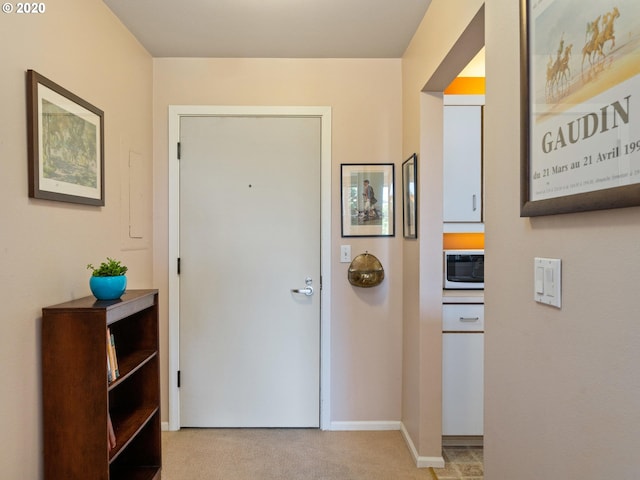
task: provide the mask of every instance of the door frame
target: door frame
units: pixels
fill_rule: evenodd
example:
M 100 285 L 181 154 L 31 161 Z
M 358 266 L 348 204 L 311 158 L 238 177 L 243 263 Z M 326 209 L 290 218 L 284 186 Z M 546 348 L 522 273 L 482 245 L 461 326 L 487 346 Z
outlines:
M 313 106 L 221 106 L 199 105 L 170 105 L 168 115 L 169 130 L 168 134 L 168 212 L 169 216 L 168 261 L 169 268 L 168 281 L 169 285 L 168 300 L 168 334 L 169 356 L 168 362 L 169 430 L 180 430 L 180 397 L 177 379 L 180 368 L 179 362 L 180 354 L 180 278 L 177 272 L 177 260 L 179 256 L 179 235 L 180 213 L 179 198 L 180 188 L 179 175 L 178 144 L 180 137 L 180 117 L 185 116 L 233 116 L 310 117 L 321 118 L 321 162 L 320 215 L 321 227 L 320 250 L 321 259 L 320 320 L 320 426 L 322 430 L 330 429 L 330 323 L 331 235 L 331 107 Z

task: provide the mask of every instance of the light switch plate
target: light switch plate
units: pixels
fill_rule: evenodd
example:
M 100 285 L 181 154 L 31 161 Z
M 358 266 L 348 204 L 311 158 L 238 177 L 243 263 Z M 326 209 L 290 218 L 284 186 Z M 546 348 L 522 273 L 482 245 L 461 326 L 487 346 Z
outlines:
M 534 260 L 534 297 L 535 301 L 541 303 L 561 308 L 561 259 L 540 258 L 536 257 Z
M 351 258 L 351 245 L 341 245 L 340 256 L 340 262 L 343 263 L 350 263 L 352 259 Z

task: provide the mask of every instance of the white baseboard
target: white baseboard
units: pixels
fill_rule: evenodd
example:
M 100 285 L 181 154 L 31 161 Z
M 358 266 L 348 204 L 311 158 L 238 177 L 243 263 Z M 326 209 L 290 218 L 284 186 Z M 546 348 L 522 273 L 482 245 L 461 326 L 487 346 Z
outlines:
M 433 457 L 419 456 L 411 438 L 403 423 L 399 421 L 359 421 L 345 422 L 335 421 L 330 423 L 330 430 L 335 431 L 391 431 L 400 430 L 415 462 L 418 468 L 426 468 L 430 467 L 437 468 L 444 468 L 445 464 L 443 457 Z M 170 431 L 169 422 L 161 422 L 161 427 L 162 431 Z
M 400 430 L 401 422 L 397 421 L 357 421 L 353 422 L 331 422 L 329 430 L 334 431 L 379 431 Z M 162 431 L 170 431 L 169 422 L 161 422 L 161 427 Z
M 413 458 L 418 468 L 426 468 L 430 467 L 437 468 L 445 468 L 445 463 L 443 456 L 433 457 L 419 456 L 414 444 L 406 428 L 403 423 L 400 423 L 400 429 L 401 431 Z
M 443 456 L 433 457 L 419 456 L 411 438 L 403 423 L 398 421 L 375 421 L 359 422 L 331 422 L 331 430 L 336 431 L 371 431 L 394 430 L 400 430 L 416 464 L 417 468 L 426 468 L 430 467 L 439 468 L 444 468 L 445 462 Z
M 333 421 L 330 425 L 330 430 L 335 431 L 379 431 L 400 430 L 401 421 L 353 421 L 347 422 L 337 421 Z

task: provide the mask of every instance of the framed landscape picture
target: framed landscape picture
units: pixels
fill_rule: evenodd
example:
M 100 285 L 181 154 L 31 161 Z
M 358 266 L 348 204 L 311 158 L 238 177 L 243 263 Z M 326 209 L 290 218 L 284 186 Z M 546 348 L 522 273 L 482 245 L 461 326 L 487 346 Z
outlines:
M 521 216 L 535 216 L 624 207 L 640 205 L 640 63 L 640 2 L 633 0 L 521 0 L 522 117 L 521 192 Z
M 394 164 L 341 164 L 341 191 L 342 237 L 363 236 L 395 236 L 394 209 Z
M 103 111 L 97 108 L 33 70 L 27 70 L 27 79 L 28 167 L 29 177 L 29 196 L 35 198 L 101 206 L 105 205 L 104 192 L 104 132 Z

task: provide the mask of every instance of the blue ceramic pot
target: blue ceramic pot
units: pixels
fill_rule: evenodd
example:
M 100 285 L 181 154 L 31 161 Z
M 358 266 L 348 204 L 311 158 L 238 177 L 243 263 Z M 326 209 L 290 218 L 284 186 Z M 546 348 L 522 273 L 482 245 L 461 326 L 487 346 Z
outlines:
M 90 288 L 94 296 L 99 300 L 110 300 L 119 299 L 125 291 L 127 282 L 127 278 L 124 274 L 119 276 L 110 276 L 106 277 L 94 276 L 90 276 Z

